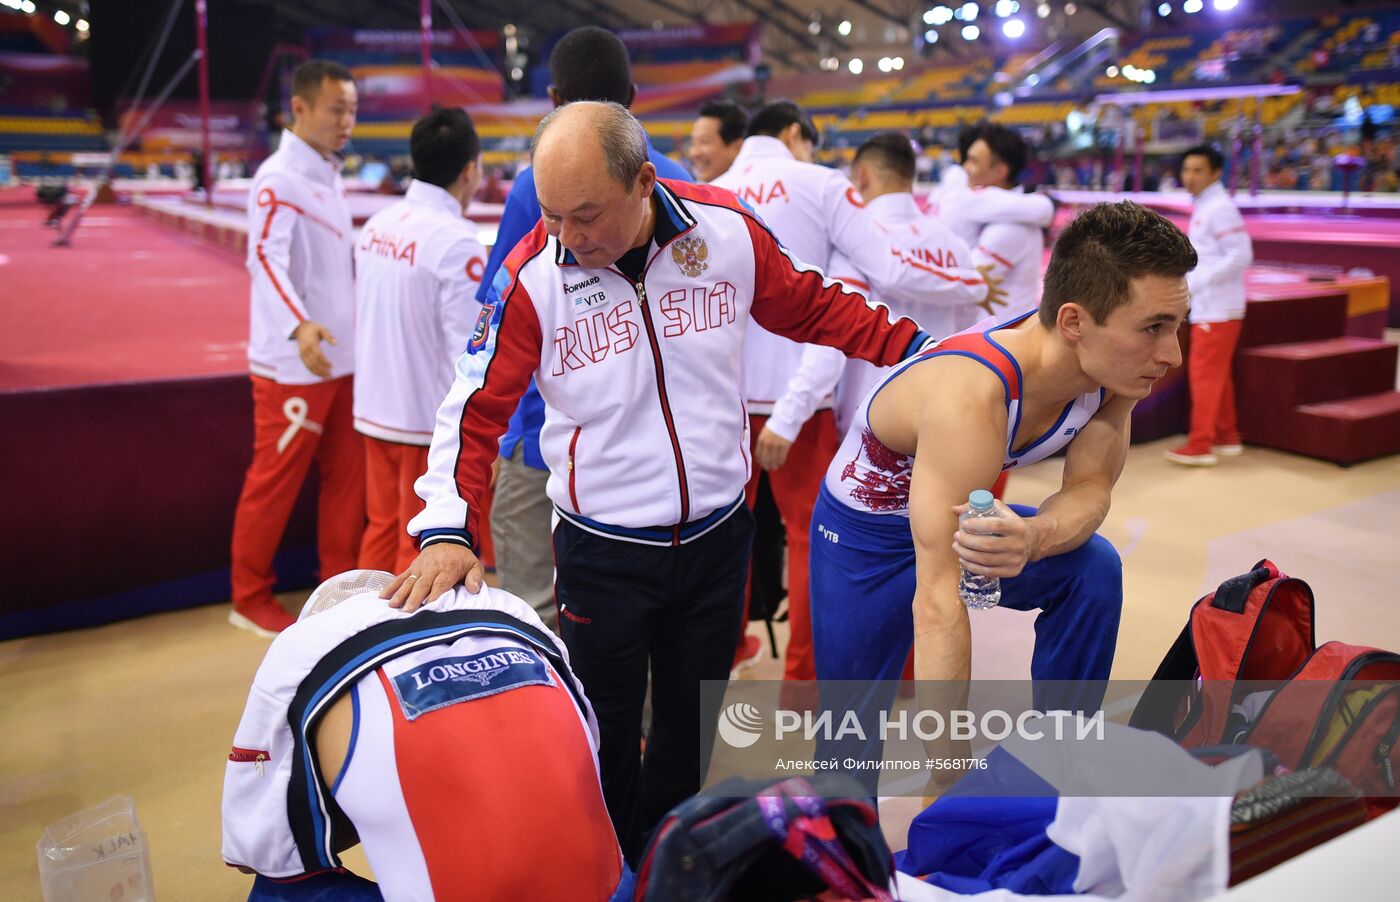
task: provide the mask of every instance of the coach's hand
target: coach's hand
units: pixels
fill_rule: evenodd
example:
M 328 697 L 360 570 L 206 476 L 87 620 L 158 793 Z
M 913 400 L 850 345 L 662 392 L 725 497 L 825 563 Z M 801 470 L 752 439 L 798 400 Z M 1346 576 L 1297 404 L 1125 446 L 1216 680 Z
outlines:
M 754 454 L 756 463 L 766 470 L 775 470 L 781 467 L 784 463 L 793 443 L 783 438 L 765 426 L 756 441 Z
M 332 367 L 321 347 L 321 342 L 325 341 L 332 345 L 339 344 L 330 330 L 321 324 L 308 320 L 299 324 L 292 334 L 296 341 L 302 362 L 311 373 L 323 379 L 328 379 L 332 374 Z
M 997 500 L 996 504 L 997 518 L 976 518 L 965 521 L 954 534 L 953 546 L 962 566 L 970 573 L 1001 578 L 1016 577 L 1028 562 L 1035 558 L 1039 540 L 1039 531 L 1033 521 L 1022 518 L 1013 510 Z M 959 516 L 968 509 L 967 503 L 951 508 Z
M 389 606 L 411 613 L 457 585 L 464 583 L 471 593 L 479 592 L 484 582 L 484 569 L 472 551 L 464 546 L 453 542 L 440 542 L 424 548 L 413 562 L 379 596 L 389 600 Z
M 985 298 L 978 305 L 989 315 L 995 315 L 994 306 L 1007 306 L 1006 291 L 1001 287 L 1003 279 L 992 277 L 991 272 L 996 268 L 992 263 L 977 267 L 986 282 L 988 290 Z

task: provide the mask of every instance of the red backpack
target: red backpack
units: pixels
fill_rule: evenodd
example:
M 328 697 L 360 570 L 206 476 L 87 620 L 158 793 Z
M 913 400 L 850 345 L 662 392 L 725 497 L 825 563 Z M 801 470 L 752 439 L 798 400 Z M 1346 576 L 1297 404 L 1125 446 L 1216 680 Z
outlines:
M 1134 711 L 1129 725 L 1162 733 L 1188 748 L 1241 744 L 1268 749 L 1286 769 L 1330 766 L 1371 799 L 1373 813 L 1395 806 L 1400 765 L 1400 654 L 1338 642 L 1315 645 L 1313 592 L 1305 582 L 1282 573 L 1272 562 L 1263 559 L 1248 573 L 1227 580 L 1214 592 L 1195 602 L 1187 625 L 1168 652 Z

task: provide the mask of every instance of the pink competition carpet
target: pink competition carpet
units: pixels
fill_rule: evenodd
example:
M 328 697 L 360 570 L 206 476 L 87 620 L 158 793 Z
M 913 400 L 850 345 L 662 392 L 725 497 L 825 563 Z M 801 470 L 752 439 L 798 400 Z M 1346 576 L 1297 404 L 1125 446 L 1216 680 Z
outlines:
M 0 602 L 0 638 L 88 625 L 228 598 L 228 552 L 233 510 L 251 452 L 251 404 L 245 357 L 248 279 L 239 256 L 153 222 L 127 207 L 94 205 L 69 248 L 52 248 L 41 207 L 0 196 L 0 283 L 4 288 L 7 328 L 0 331 L 0 423 L 0 496 L 5 499 L 0 525 L 0 566 L 10 577 Z M 287 533 L 280 570 L 285 588 L 311 583 L 313 508 L 303 500 Z

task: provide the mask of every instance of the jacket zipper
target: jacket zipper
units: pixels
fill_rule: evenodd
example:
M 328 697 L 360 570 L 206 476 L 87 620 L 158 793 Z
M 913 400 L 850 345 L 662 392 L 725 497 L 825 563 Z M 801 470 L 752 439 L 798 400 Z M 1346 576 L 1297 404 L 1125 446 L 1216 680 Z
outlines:
M 581 426 L 575 428 L 569 445 L 568 460 L 568 468 L 569 472 L 568 481 L 570 499 L 576 514 L 581 514 L 580 506 L 576 489 L 576 462 L 575 458 L 577 442 L 581 431 Z
M 264 764 L 270 758 L 268 751 L 242 748 L 234 746 L 229 756 L 229 761 L 245 763 L 253 763 L 260 777 L 265 776 Z
M 689 496 L 685 465 L 669 403 L 665 382 L 664 369 L 643 281 L 637 280 L 634 285 L 655 366 L 658 392 L 663 415 L 667 428 L 676 464 L 680 493 L 680 520 L 673 528 L 672 545 L 679 545 L 680 525 L 689 520 Z
M 750 418 L 745 404 L 741 399 L 739 403 L 740 413 L 740 447 L 741 455 L 745 463 L 746 473 L 750 473 L 752 464 L 750 458 L 751 443 L 752 439 L 750 432 Z
M 658 244 L 657 250 L 646 263 L 639 279 L 633 283 L 653 357 L 656 373 L 658 394 L 676 464 L 680 495 L 680 521 L 672 527 L 672 546 L 680 545 L 680 528 L 690 517 L 688 482 L 683 457 L 669 404 L 664 375 L 664 369 L 644 286 L 644 279 L 651 266 L 672 242 L 689 233 L 696 225 L 692 224 L 671 237 L 665 244 Z M 629 277 L 614 266 L 610 270 L 631 281 Z

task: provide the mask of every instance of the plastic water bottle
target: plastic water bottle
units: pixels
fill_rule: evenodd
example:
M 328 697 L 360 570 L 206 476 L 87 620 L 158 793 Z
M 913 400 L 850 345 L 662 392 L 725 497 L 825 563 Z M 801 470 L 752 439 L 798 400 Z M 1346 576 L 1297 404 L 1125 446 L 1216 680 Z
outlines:
M 1001 596 L 1000 582 L 998 577 L 974 574 L 962 568 L 958 588 L 960 597 L 969 609 L 985 609 L 998 606 Z M 998 518 L 994 496 L 988 490 L 975 490 L 969 494 L 968 501 L 969 508 L 959 516 L 959 528 L 967 520 L 975 518 Z

